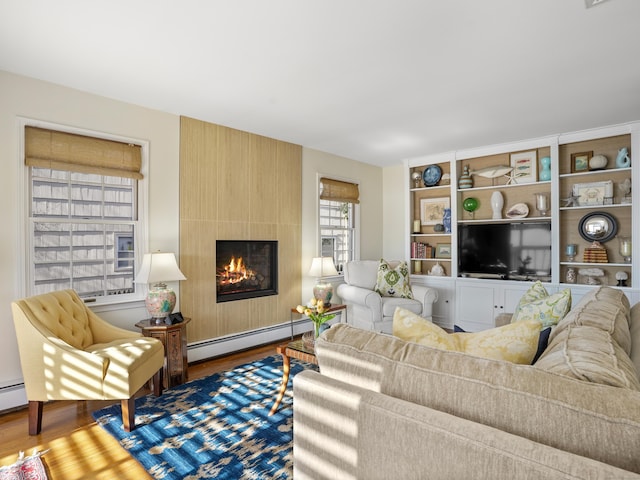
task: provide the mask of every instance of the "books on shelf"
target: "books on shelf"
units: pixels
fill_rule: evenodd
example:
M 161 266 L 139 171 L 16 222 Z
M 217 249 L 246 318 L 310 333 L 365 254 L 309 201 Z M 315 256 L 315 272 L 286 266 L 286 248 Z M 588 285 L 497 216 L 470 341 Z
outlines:
M 411 258 L 424 258 L 426 259 L 431 258 L 435 258 L 435 248 L 427 243 L 419 242 L 411 242 Z

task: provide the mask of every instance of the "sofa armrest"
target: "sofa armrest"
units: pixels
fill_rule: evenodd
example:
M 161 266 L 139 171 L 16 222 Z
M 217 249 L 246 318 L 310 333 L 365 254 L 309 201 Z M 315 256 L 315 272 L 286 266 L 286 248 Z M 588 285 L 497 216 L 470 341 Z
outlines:
M 411 285 L 412 293 L 415 299 L 421 302 L 422 306 L 422 311 L 421 316 L 426 318 L 432 316 L 433 309 L 433 305 L 438 299 L 438 292 L 436 289 L 432 288 L 422 285 Z

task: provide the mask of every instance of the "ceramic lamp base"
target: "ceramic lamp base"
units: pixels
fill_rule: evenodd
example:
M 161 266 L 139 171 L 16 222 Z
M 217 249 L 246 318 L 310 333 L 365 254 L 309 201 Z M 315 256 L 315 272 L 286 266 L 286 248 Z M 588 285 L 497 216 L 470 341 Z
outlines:
M 329 283 L 320 283 L 315 285 L 313 289 L 313 294 L 315 299 L 323 302 L 324 306 L 329 306 L 333 295 L 333 285 Z
M 145 300 L 145 305 L 151 317 L 156 320 L 157 323 L 162 323 L 167 316 L 172 313 L 176 303 L 176 296 L 174 291 L 163 284 L 152 286 Z

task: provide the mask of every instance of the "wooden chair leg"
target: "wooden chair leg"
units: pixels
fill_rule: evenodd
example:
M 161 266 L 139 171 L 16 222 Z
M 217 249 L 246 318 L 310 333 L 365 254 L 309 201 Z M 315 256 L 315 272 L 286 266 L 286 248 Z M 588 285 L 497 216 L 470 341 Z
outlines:
M 154 375 L 153 379 L 154 391 L 154 395 L 157 396 L 161 396 L 163 389 L 163 368 L 161 367 Z
M 38 435 L 41 431 L 42 421 L 43 405 L 44 401 L 28 401 L 29 420 L 28 418 L 29 426 L 29 435 Z
M 125 431 L 130 432 L 135 429 L 135 400 L 134 395 L 128 399 L 121 400 L 121 405 L 123 426 Z

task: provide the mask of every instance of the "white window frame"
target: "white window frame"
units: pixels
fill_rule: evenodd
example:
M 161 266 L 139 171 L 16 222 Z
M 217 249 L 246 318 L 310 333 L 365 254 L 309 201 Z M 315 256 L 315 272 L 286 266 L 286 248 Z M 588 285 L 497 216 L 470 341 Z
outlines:
M 21 297 L 30 296 L 34 277 L 34 265 L 32 255 L 34 247 L 33 233 L 30 224 L 30 207 L 31 203 L 30 184 L 30 167 L 25 166 L 25 127 L 30 126 L 126 143 L 140 145 L 142 162 L 141 171 L 144 178 L 137 181 L 137 221 L 134 228 L 137 239 L 134 245 L 135 259 L 135 269 L 140 265 L 143 254 L 148 250 L 148 184 L 149 142 L 145 140 L 109 134 L 102 132 L 78 128 L 26 118 L 19 117 L 17 121 L 18 133 L 18 160 L 19 164 L 18 173 L 18 226 L 17 231 L 19 239 L 19 264 L 24 266 L 18 272 Z M 106 306 L 101 311 L 116 309 L 118 305 L 144 301 L 146 294 L 146 289 L 137 287 L 135 293 L 103 296 L 91 300 L 91 306 Z
M 321 179 L 326 178 L 356 184 L 359 186 L 359 182 L 355 180 L 330 174 L 321 174 L 317 174 L 316 183 L 317 192 L 316 197 L 316 211 L 317 239 L 316 256 L 322 256 L 322 239 L 327 237 L 321 234 L 322 228 L 320 221 L 320 211 L 321 207 L 320 190 Z M 353 204 L 353 236 L 354 234 L 353 256 L 350 260 L 360 260 L 360 205 L 355 203 Z M 341 276 L 343 272 L 339 271 Z M 335 268 L 339 268 L 338 264 Z

